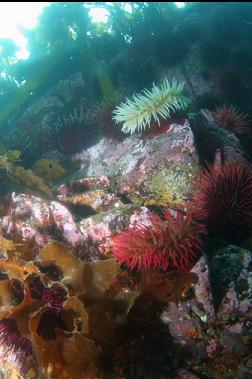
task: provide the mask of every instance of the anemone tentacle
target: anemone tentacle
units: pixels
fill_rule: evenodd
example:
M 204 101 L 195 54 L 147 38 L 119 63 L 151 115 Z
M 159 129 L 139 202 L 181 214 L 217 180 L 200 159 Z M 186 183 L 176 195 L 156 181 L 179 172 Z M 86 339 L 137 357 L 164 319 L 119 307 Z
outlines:
M 184 87 L 184 83 L 178 83 L 175 79 L 170 83 L 165 79 L 159 88 L 154 83 L 151 90 L 145 89 L 140 93 L 133 95 L 132 100 L 127 98 L 125 102 L 116 107 L 113 113 L 113 118 L 117 124 L 123 123 L 122 130 L 125 133 L 129 133 L 133 134 L 136 131 L 143 131 L 147 126 L 150 127 L 152 121 L 156 122 L 160 125 L 159 117 L 166 118 L 170 117 L 171 113 L 185 108 L 189 102 L 188 100 L 182 93 Z

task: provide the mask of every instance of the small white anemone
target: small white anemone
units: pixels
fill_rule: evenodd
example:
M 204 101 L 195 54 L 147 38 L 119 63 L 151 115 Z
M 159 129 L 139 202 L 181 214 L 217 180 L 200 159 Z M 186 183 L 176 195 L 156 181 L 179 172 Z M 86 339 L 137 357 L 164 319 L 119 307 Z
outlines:
M 174 78 L 171 84 L 166 78 L 159 88 L 154 83 L 151 90 L 144 89 L 141 93 L 133 95 L 132 100 L 127 98 L 125 102 L 120 104 L 113 112 L 113 118 L 116 123 L 123 123 L 122 130 L 125 133 L 129 133 L 133 134 L 136 131 L 144 130 L 146 126 L 150 127 L 152 121 L 156 122 L 160 125 L 159 117 L 166 118 L 170 117 L 172 111 L 173 112 L 186 108 L 189 102 L 188 100 L 182 93 L 184 87 L 184 83 L 178 83 Z

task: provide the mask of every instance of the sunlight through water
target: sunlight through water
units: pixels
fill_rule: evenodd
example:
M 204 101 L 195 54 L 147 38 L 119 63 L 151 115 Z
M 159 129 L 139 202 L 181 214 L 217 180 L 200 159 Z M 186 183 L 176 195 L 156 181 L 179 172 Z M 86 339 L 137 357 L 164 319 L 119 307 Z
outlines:
M 26 48 L 27 41 L 22 32 L 23 28 L 31 29 L 36 25 L 36 21 L 38 16 L 42 10 L 48 3 L 46 2 L 35 2 L 31 3 L 27 2 L 0 2 L 0 38 L 12 39 L 16 43 L 20 50 L 16 54 L 18 59 L 23 59 L 27 58 L 29 54 Z
M 23 29 L 32 29 L 36 25 L 37 19 L 44 7 L 49 5 L 49 2 L 0 2 L 0 39 L 11 39 L 15 42 L 19 49 L 15 56 L 19 59 L 27 59 L 29 55 L 27 48 L 27 41 L 23 33 Z M 86 6 L 90 9 L 89 13 L 93 22 L 101 22 L 105 23 L 108 21 L 109 11 L 104 8 L 87 4 Z M 125 3 L 125 8 L 123 9 L 131 14 L 132 8 L 131 3 Z M 182 2 L 176 2 L 177 7 L 182 7 L 186 4 Z

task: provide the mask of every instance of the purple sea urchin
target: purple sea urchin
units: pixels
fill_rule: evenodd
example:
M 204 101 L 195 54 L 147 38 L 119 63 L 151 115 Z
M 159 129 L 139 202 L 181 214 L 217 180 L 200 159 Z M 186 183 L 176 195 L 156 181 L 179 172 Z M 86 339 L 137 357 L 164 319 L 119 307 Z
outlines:
M 21 335 L 16 324 L 15 320 L 11 319 L 0 320 L 0 342 L 1 346 L 6 354 L 12 356 L 14 361 L 20 361 L 31 355 L 33 350 L 31 341 L 27 338 Z

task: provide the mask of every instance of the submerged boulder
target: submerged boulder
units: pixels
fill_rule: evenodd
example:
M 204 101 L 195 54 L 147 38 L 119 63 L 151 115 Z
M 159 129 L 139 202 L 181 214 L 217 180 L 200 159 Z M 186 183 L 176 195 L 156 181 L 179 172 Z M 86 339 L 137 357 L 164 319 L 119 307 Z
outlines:
M 79 159 L 82 167 L 78 174 L 80 176 L 91 176 L 98 177 L 102 175 L 106 175 L 113 178 L 116 184 L 116 189 L 118 193 L 125 196 L 136 205 L 157 205 L 164 206 L 180 204 L 186 201 L 191 191 L 191 187 L 190 182 L 198 171 L 198 156 L 194 144 L 194 137 L 187 120 L 183 125 L 175 124 L 171 124 L 163 133 L 148 139 L 143 139 L 138 136 L 130 136 L 121 142 L 116 144 L 106 139 L 101 140 L 98 144 L 90 148 L 82 154 L 78 154 L 75 159 Z
M 251 289 L 252 261 L 251 252 L 237 246 L 231 245 L 219 250 L 209 260 L 204 255 L 191 271 L 198 275 L 198 281 L 195 286 L 192 298 L 184 302 L 170 303 L 162 315 L 163 321 L 168 325 L 170 333 L 177 342 L 187 353 L 185 360 L 185 368 L 190 367 L 193 373 L 209 378 L 219 379 L 249 378 L 251 374 L 251 362 L 249 353 L 251 344 L 251 316 L 252 312 Z

